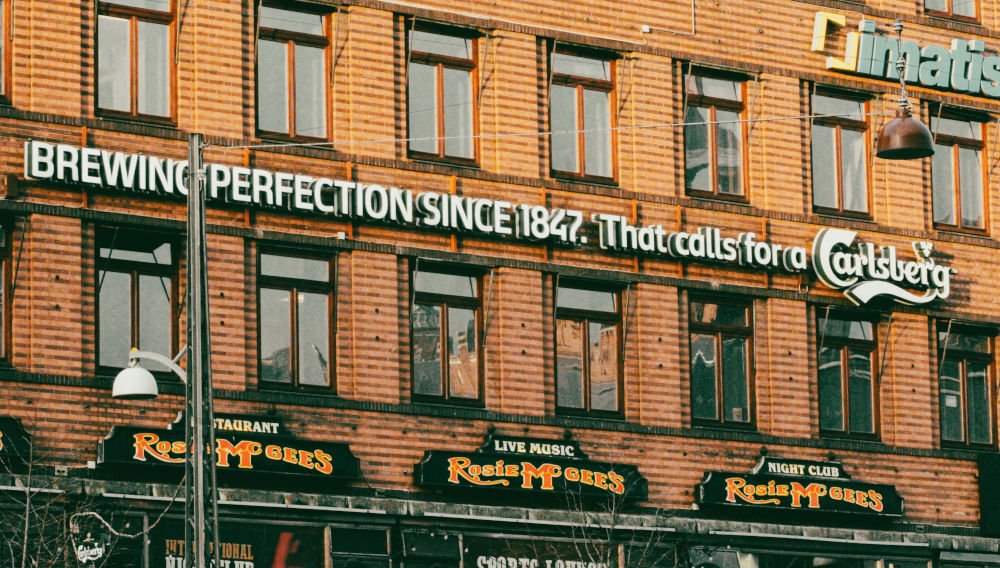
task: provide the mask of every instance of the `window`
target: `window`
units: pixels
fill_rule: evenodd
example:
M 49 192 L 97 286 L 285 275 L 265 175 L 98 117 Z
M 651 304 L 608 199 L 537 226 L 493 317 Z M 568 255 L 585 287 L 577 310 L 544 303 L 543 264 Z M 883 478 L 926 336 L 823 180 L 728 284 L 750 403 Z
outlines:
M 171 356 L 177 351 L 176 333 L 177 327 L 177 262 L 174 242 L 169 235 L 124 228 L 99 228 L 97 233 L 98 257 L 97 264 L 98 340 L 97 351 L 99 367 L 116 371 L 126 366 L 131 347 Z M 167 371 L 166 367 L 152 361 L 147 365 L 150 370 Z
M 977 17 L 977 0 L 925 0 L 924 7 L 927 12 L 936 15 L 958 19 L 975 20 Z
M 11 340 L 11 326 L 10 295 L 12 277 L 10 266 L 10 233 L 14 223 L 0 223 L 0 361 L 9 359 Z
M 173 69 L 172 65 L 173 27 L 173 12 L 170 0 L 103 0 L 98 3 L 97 50 L 97 108 L 102 114 L 122 117 L 164 121 L 172 116 Z
M 992 336 L 976 330 L 938 323 L 939 387 L 942 442 L 949 443 L 988 446 L 994 444 L 992 367 L 993 363 Z
M 686 107 L 684 136 L 685 152 L 685 181 L 687 190 L 693 194 L 709 194 L 720 197 L 740 198 L 745 194 L 743 176 L 745 160 L 743 142 L 746 135 L 745 123 L 740 122 L 744 116 L 744 83 L 738 80 L 687 74 L 685 78 Z
M 551 57 L 552 83 L 550 89 L 550 128 L 553 133 L 550 137 L 551 167 L 554 175 L 584 178 L 600 178 L 609 179 L 613 177 L 613 155 L 612 106 L 614 86 L 614 61 L 559 52 L 552 52 Z
M 260 133 L 291 137 L 327 138 L 327 54 L 329 43 L 326 33 L 326 16 L 319 13 L 287 10 L 261 5 L 259 16 L 259 35 L 257 47 L 257 126 Z
M 933 209 L 935 226 L 982 231 L 985 227 L 983 151 L 984 147 L 982 122 L 957 118 L 931 117 L 931 129 L 935 136 L 934 153 L 932 160 Z
M 10 16 L 11 0 L 0 0 L 0 101 L 10 102 L 10 91 L 12 82 L 11 45 L 9 39 L 9 35 L 11 31 L 11 23 Z
M 482 399 L 482 356 L 480 343 L 481 315 L 480 283 L 478 277 L 458 272 L 421 269 L 413 274 L 414 295 L 411 315 L 413 387 L 413 399 L 471 404 L 480 403 Z
M 854 318 L 849 315 L 824 310 L 819 317 L 818 328 L 819 355 L 818 360 L 818 378 L 820 430 L 825 433 L 855 435 L 866 437 L 875 437 L 875 392 L 873 378 L 875 347 L 875 324 L 871 321 Z
M 817 211 L 844 214 L 869 214 L 868 172 L 867 101 L 820 94 L 812 94 L 812 115 L 819 115 L 813 118 L 811 133 L 812 160 L 813 206 Z
M 690 321 L 690 359 L 692 414 L 693 420 L 732 425 L 749 425 L 753 420 L 751 391 L 752 331 L 751 311 L 748 305 L 737 303 L 707 302 L 693 299 L 689 305 Z
M 559 284 L 556 294 L 556 399 L 557 409 L 564 412 L 620 415 L 622 407 L 620 336 L 621 320 L 617 292 Z
M 476 40 L 472 37 L 438 33 L 417 27 L 409 36 L 408 99 L 409 154 L 413 157 L 439 159 L 476 163 L 474 87 Z
M 321 257 L 294 256 L 276 253 L 261 253 L 259 259 L 259 323 L 258 327 L 260 366 L 259 377 L 261 386 L 267 388 L 301 390 L 332 389 L 332 377 L 333 325 L 334 319 L 332 261 Z

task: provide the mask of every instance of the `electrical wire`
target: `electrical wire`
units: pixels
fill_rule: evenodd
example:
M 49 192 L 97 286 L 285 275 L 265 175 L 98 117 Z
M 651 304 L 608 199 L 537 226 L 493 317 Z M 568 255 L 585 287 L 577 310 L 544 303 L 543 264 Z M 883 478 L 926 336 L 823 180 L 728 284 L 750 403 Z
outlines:
M 611 127 L 606 129 L 588 129 L 522 132 L 431 137 L 386 138 L 380 139 L 327 141 L 315 142 L 258 144 L 246 145 L 228 145 L 206 144 L 204 148 L 251 149 L 283 148 L 292 147 L 318 147 L 339 145 L 379 144 L 466 139 L 493 139 L 527 137 L 542 137 L 574 134 L 605 133 L 620 131 L 732 124 L 770 122 L 784 120 L 803 120 L 818 117 L 858 117 L 856 112 L 839 114 L 825 114 L 727 120 L 665 123 Z M 864 116 L 889 116 L 893 113 L 874 112 L 862 114 Z

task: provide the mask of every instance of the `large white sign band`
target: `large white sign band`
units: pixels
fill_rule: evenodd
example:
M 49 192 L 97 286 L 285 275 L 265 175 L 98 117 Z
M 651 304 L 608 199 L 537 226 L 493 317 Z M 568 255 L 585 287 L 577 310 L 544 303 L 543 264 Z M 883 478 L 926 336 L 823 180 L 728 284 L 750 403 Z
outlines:
M 586 217 L 580 210 L 554 208 L 428 191 L 420 192 L 381 185 L 234 166 L 206 165 L 207 200 L 333 217 L 536 242 L 545 241 L 576 247 L 588 243 L 583 230 Z M 667 231 L 660 225 L 632 225 L 625 216 L 594 212 L 589 221 L 598 228 L 600 248 L 631 254 L 794 273 L 812 271 L 824 284 L 841 291 L 859 306 L 883 295 L 903 304 L 924 304 L 949 296 L 951 275 L 957 271 L 932 260 L 933 243 L 921 241 L 912 243 L 916 260 L 899 260 L 895 247 L 856 242 L 857 232 L 843 229 L 823 228 L 814 236 L 811 250 L 759 240 L 753 231 L 726 237 L 719 228 L 701 227 L 693 232 Z M 162 196 L 187 195 L 187 161 L 27 140 L 24 149 L 25 178 Z

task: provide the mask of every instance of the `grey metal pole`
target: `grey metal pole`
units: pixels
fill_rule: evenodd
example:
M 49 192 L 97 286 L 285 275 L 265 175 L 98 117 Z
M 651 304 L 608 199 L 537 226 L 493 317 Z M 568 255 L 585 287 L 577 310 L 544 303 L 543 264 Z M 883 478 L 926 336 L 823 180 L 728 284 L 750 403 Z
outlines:
M 218 567 L 217 495 L 214 463 L 215 449 L 212 384 L 209 361 L 210 348 L 207 310 L 206 245 L 204 175 L 202 160 L 202 135 L 193 132 L 189 135 L 187 216 L 188 252 L 188 380 L 186 386 L 186 438 L 188 451 L 185 480 L 185 568 L 210 568 L 209 559 L 214 557 L 214 565 Z

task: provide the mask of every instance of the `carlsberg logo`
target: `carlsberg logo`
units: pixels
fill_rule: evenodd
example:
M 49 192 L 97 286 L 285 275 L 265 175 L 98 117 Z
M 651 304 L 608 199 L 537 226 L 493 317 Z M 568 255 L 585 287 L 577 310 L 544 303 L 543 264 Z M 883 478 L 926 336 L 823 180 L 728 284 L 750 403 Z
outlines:
M 955 271 L 949 267 L 937 264 L 930 257 L 933 251 L 933 244 L 929 242 L 913 242 L 913 248 L 918 260 L 906 261 L 897 259 L 895 247 L 877 247 L 870 243 L 859 243 L 853 252 L 850 248 L 856 237 L 856 231 L 829 228 L 820 230 L 814 239 L 812 251 L 812 264 L 817 277 L 830 287 L 842 290 L 845 295 L 857 304 L 864 304 L 878 296 L 888 296 L 901 303 L 911 305 L 925 304 L 939 298 L 946 298 L 950 290 L 950 277 Z M 916 294 L 903 288 L 925 290 L 924 294 Z

